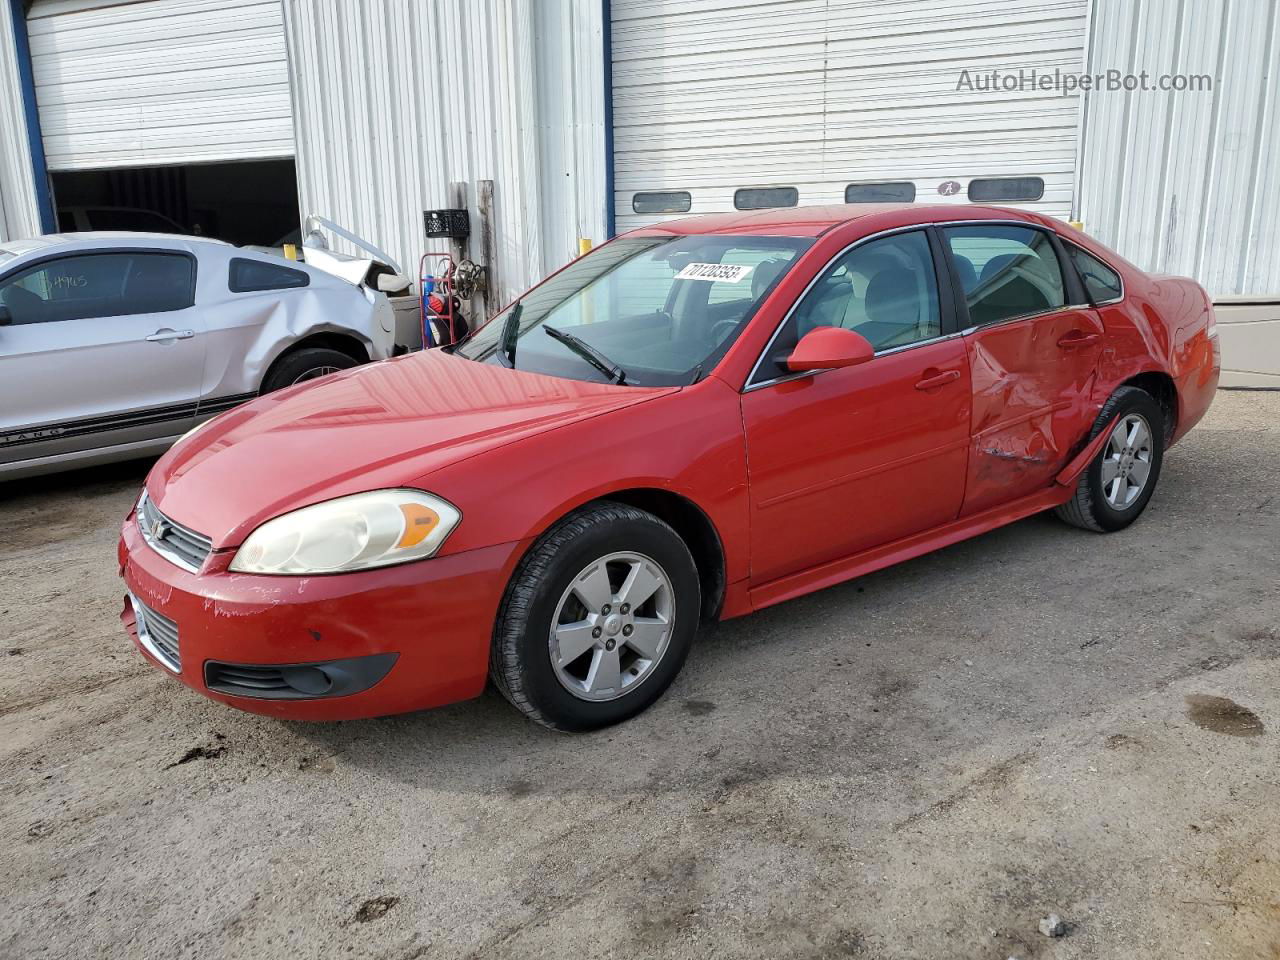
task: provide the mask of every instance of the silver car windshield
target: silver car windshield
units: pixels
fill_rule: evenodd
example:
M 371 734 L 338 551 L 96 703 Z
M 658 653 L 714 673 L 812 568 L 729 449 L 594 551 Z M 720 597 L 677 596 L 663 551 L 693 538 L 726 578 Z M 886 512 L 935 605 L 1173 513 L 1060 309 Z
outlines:
M 619 238 L 569 265 L 521 297 L 515 327 L 508 323 L 514 304 L 463 342 L 454 352 L 465 358 L 553 376 L 645 386 L 690 384 L 713 368 L 767 296 L 813 241 L 807 238 L 715 235 L 681 236 L 668 234 Z

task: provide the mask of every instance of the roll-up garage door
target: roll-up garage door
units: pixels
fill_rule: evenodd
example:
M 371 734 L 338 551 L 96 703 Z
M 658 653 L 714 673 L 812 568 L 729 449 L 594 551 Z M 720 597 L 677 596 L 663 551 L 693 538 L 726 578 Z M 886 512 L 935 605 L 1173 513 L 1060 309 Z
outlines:
M 95 0 L 36 0 L 27 17 L 37 102 L 48 167 L 57 171 L 292 157 L 294 152 L 288 72 L 280 0 L 141 0 L 124 3 Z
M 1041 198 L 1017 204 L 1061 217 L 1070 216 L 1080 100 L 1057 89 L 1010 89 L 981 90 L 988 74 L 1047 77 L 1082 71 L 1089 0 L 1032 0 L 1016 5 L 967 0 L 612 0 L 615 207 L 619 230 L 680 215 L 734 210 L 736 190 L 762 187 L 796 188 L 771 194 L 740 196 L 738 205 L 839 203 L 851 199 L 898 199 L 912 192 L 916 202 L 968 202 L 972 180 L 1042 178 Z

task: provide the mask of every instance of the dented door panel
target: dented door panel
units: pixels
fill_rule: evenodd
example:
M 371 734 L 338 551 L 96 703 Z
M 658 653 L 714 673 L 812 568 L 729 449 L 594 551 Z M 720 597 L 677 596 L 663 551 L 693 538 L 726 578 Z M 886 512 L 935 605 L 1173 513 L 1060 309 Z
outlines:
M 1070 309 L 981 328 L 965 336 L 973 389 L 971 443 L 963 516 L 1044 488 L 1071 458 L 1089 429 L 1098 410 L 1093 388 L 1102 344 L 1103 324 L 1094 309 Z

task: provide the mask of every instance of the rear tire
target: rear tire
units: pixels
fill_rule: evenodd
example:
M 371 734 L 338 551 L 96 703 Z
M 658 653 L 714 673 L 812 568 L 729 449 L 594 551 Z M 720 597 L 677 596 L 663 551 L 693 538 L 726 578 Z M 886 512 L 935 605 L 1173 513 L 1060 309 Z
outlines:
M 345 353 L 328 347 L 304 347 L 285 354 L 275 362 L 265 378 L 260 393 L 267 393 L 288 386 L 356 366 L 359 361 Z
M 670 526 L 654 515 L 620 503 L 602 502 L 569 515 L 540 539 L 516 568 L 498 613 L 491 649 L 490 675 L 497 689 L 519 710 L 538 723 L 562 731 L 586 731 L 615 724 L 644 710 L 663 694 L 683 666 L 697 628 L 701 603 L 698 573 L 688 547 Z
M 1079 478 L 1074 498 L 1054 510 L 1057 516 L 1071 525 L 1095 532 L 1114 532 L 1127 527 L 1141 515 L 1153 494 L 1161 472 L 1165 434 L 1164 414 L 1158 402 L 1148 393 L 1138 387 L 1122 386 L 1105 403 L 1089 435 L 1092 441 L 1104 427 L 1112 433 L 1109 440 Z

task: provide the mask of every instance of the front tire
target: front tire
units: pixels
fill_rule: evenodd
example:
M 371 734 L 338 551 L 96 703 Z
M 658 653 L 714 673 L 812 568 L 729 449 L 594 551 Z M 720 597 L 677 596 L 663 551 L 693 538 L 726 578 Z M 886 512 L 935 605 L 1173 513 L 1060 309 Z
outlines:
M 356 366 L 358 361 L 346 353 L 327 347 L 305 347 L 286 354 L 277 360 L 265 378 L 260 392 L 264 394 Z
M 1104 428 L 1110 431 L 1108 442 L 1080 477 L 1074 497 L 1054 511 L 1058 517 L 1071 525 L 1096 532 L 1113 532 L 1127 527 L 1141 515 L 1154 492 L 1162 467 L 1165 432 L 1164 416 L 1161 407 L 1151 395 L 1138 387 L 1122 386 L 1110 397 L 1100 413 L 1090 434 L 1090 441 Z
M 569 515 L 540 539 L 518 566 L 500 608 L 491 648 L 490 675 L 496 687 L 514 706 L 536 722 L 561 731 L 584 731 L 615 724 L 644 710 L 662 695 L 681 669 L 696 633 L 701 603 L 698 573 L 688 547 L 668 524 L 651 514 L 621 503 L 602 502 Z

